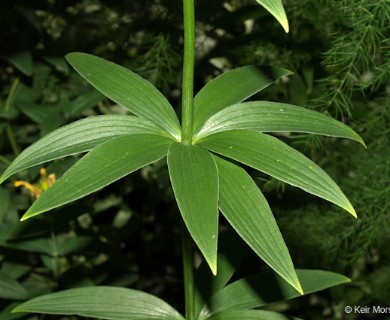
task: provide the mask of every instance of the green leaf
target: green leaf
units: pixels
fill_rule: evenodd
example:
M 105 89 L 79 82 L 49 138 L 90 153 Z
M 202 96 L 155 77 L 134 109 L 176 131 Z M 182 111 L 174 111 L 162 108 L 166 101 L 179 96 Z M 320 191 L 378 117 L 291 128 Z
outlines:
M 177 320 L 185 320 L 175 309 L 165 302 L 154 296 L 137 290 L 115 287 L 102 287 L 94 287 L 71 289 L 60 292 L 49 294 L 29 300 L 15 308 L 12 312 L 25 312 L 51 314 L 66 315 L 76 315 L 93 318 L 117 320 L 150 320 L 154 319 Z
M 106 186 L 140 168 L 158 160 L 165 156 L 167 153 L 169 146 L 173 141 L 167 138 L 161 136 L 149 134 L 135 134 L 133 135 L 120 137 L 106 142 L 96 147 L 81 159 L 73 166 L 56 182 L 49 188 L 35 201 L 22 218 L 23 220 L 68 203 L 98 190 Z
M 67 76 L 69 73 L 69 65 L 63 57 L 49 56 L 44 56 L 46 57 L 42 57 L 45 61 L 54 67 L 55 67 L 56 70 L 65 73 Z
M 77 236 L 77 237 L 68 239 L 61 241 L 51 238 L 44 238 L 30 239 L 26 241 L 8 241 L 4 243 L 0 242 L 1 246 L 8 248 L 10 248 L 32 252 L 42 253 L 53 257 L 64 256 L 70 253 L 79 251 L 90 244 L 92 242 L 92 238 L 85 236 Z
M 343 208 L 356 217 L 356 213 L 352 205 L 337 185 L 326 172 L 313 162 L 302 154 L 274 137 L 259 132 L 240 130 L 233 130 L 217 133 L 209 136 L 200 141 L 200 145 L 214 152 L 233 159 L 272 176 L 293 186 L 299 187 L 309 193 L 313 194 L 333 203 Z
M 197 270 L 195 274 L 196 293 L 195 300 L 195 315 L 198 316 L 200 311 L 205 303 L 210 301 L 211 297 L 218 291 L 224 287 L 233 275 L 239 265 L 247 253 L 249 248 L 243 240 L 239 237 L 235 231 L 230 229 L 219 234 L 218 243 L 217 268 L 218 272 L 216 276 L 212 275 L 206 263 L 203 261 Z M 199 318 L 203 318 L 201 314 Z
M 105 115 L 90 117 L 77 121 L 56 130 L 36 142 L 21 153 L 6 170 L 0 178 L 0 183 L 18 171 L 59 158 L 70 155 L 91 150 L 99 144 L 120 136 L 145 133 L 167 135 L 163 130 L 157 127 L 149 121 L 132 116 L 118 115 Z
M 93 242 L 93 240 L 91 237 L 83 236 L 76 236 L 78 237 L 67 239 L 62 242 L 57 242 L 57 250 L 56 254 L 63 256 L 70 254 L 70 253 L 79 252 Z
M 77 116 L 81 114 L 84 110 L 91 108 L 95 106 L 101 101 L 105 98 L 100 92 L 95 90 L 91 90 L 91 91 L 85 93 L 79 96 L 70 104 L 70 108 L 67 108 L 66 113 L 67 114 L 71 116 Z
M 104 59 L 91 55 L 83 53 L 71 53 L 66 56 L 67 61 L 73 66 L 75 70 L 89 82 L 93 86 L 110 99 L 142 118 L 148 119 L 163 128 L 179 141 L 181 134 L 179 121 L 172 107 L 166 98 L 150 83 L 141 77 L 127 69 Z
M 231 105 L 239 103 L 250 97 L 270 85 L 280 77 L 292 74 L 290 71 L 281 68 L 264 66 L 255 66 L 251 65 L 234 69 L 224 73 L 207 83 L 198 93 L 194 99 L 194 133 L 197 133 L 201 128 L 204 122 L 210 117 L 221 110 Z
M 239 129 L 254 130 L 264 132 L 299 132 L 347 138 L 357 141 L 365 145 L 361 137 L 353 130 L 341 122 L 325 115 L 305 108 L 287 104 L 264 101 L 256 101 L 237 104 L 228 107 L 222 110 L 208 119 L 199 132 L 193 139 L 195 141 L 214 133 L 230 130 Z
M 220 193 L 219 206 L 222 213 L 237 232 L 256 253 L 264 261 L 276 272 L 299 292 L 303 294 L 301 286 L 298 279 L 287 247 L 270 208 L 266 200 L 255 183 L 245 170 L 229 162 L 218 157 L 214 157 L 218 169 L 220 188 Z
M 289 26 L 287 17 L 281 0 L 255 0 L 276 18 L 279 23 L 281 24 L 287 34 L 289 31 Z
M 218 175 L 216 165 L 213 158 L 209 152 L 199 147 L 191 145 L 186 145 L 182 143 L 173 143 L 169 149 L 168 156 L 168 167 L 171 181 L 176 200 L 182 216 L 189 232 L 205 258 L 213 273 L 217 274 L 217 250 L 218 228 Z
M 260 273 L 255 275 L 239 280 L 227 286 L 213 297 L 211 306 L 212 313 L 216 313 L 229 310 L 246 309 L 256 308 L 270 304 L 279 301 L 291 299 L 300 296 L 298 292 L 277 275 L 270 273 Z M 299 279 L 305 294 L 311 293 L 326 289 L 344 283 L 351 281 L 345 276 L 330 272 L 318 270 L 296 270 Z
M 23 286 L 17 281 L 13 279 L 7 274 L 2 271 L 0 271 L 0 298 L 4 299 L 13 300 L 23 300 L 27 298 L 27 292 Z
M 234 311 L 227 311 L 218 313 L 208 318 L 208 320 L 238 320 L 236 319 L 245 320 L 301 320 L 301 319 L 294 317 L 287 316 L 276 312 L 261 310 L 238 310 Z
M 8 61 L 15 67 L 20 71 L 27 76 L 32 76 L 33 68 L 33 62 L 31 54 L 29 51 L 20 51 L 15 53 L 8 57 L 7 58 Z

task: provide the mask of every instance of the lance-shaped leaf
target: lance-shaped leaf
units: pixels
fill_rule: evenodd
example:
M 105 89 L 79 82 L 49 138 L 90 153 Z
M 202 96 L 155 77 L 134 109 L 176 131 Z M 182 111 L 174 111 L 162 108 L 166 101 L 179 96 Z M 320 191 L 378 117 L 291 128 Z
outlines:
M 287 17 L 281 0 L 256 0 L 259 4 L 263 6 L 267 11 L 273 15 L 282 26 L 287 34 L 289 31 L 289 26 Z
M 240 162 L 272 176 L 291 185 L 298 187 L 310 193 L 320 197 L 337 205 L 343 208 L 356 217 L 356 213 L 353 207 L 347 198 L 337 185 L 327 173 L 304 155 L 274 137 L 255 131 L 235 130 L 217 133 L 209 136 L 200 141 L 200 145 L 212 151 Z
M 230 284 L 216 294 L 212 299 L 212 313 L 216 313 L 229 310 L 246 309 L 257 308 L 278 301 L 292 299 L 301 295 L 295 290 L 280 277 L 275 274 L 269 273 L 260 273 L 255 275 L 239 280 Z M 331 272 L 319 270 L 296 270 L 299 279 L 305 294 L 316 292 L 322 290 L 341 284 L 350 282 L 350 279 L 342 275 Z
M 227 311 L 218 313 L 206 319 L 209 320 L 238 320 L 236 319 L 245 320 L 303 320 L 298 318 L 285 315 L 276 312 L 261 310 L 235 310 L 233 311 Z
M 224 73 L 207 83 L 198 93 L 194 99 L 194 132 L 196 133 L 207 119 L 224 108 L 234 104 L 240 103 L 268 86 L 281 77 L 292 74 L 292 72 L 282 68 L 263 66 L 255 66 L 251 65 L 234 69 Z
M 158 135 L 146 134 L 136 134 L 134 135 L 119 137 L 99 145 L 82 158 L 73 166 L 56 182 L 39 197 L 28 210 L 22 218 L 23 220 L 78 199 L 100 189 L 142 167 L 158 160 L 166 155 L 169 147 L 173 142 L 172 140 Z
M 77 121 L 62 127 L 48 134 L 23 151 L 13 162 L 2 175 L 0 179 L 0 183 L 16 172 L 52 160 L 90 150 L 102 143 L 120 136 L 136 134 L 152 134 L 169 136 L 166 132 L 147 120 L 132 116 L 120 115 L 103 115 L 91 117 Z
M 66 56 L 67 61 L 73 66 L 75 70 L 89 82 L 93 86 L 109 98 L 138 116 L 152 121 L 163 128 L 178 140 L 181 134 L 179 122 L 174 110 L 166 98 L 150 83 L 141 77 L 129 70 L 116 64 L 101 58 L 92 55 L 81 53 L 71 53 Z
M 77 315 L 92 318 L 118 320 L 143 320 L 147 319 L 184 320 L 184 318 L 172 307 L 162 300 L 152 295 L 141 291 L 124 288 L 101 286 L 99 287 L 92 287 L 71 289 L 55 293 L 44 295 L 30 300 L 16 307 L 12 312 L 24 312 L 63 315 Z
M 173 143 L 169 149 L 168 156 L 168 167 L 173 189 L 177 203 L 184 221 L 189 232 L 205 258 L 214 275 L 217 271 L 217 250 L 218 228 L 218 175 L 216 165 L 212 156 L 208 151 L 196 146 L 179 143 Z
M 220 192 L 219 207 L 222 213 L 237 232 L 254 251 L 277 273 L 290 284 L 299 292 L 303 294 L 301 286 L 298 279 L 287 247 L 270 208 L 266 200 L 255 183 L 245 170 L 232 163 L 215 156 L 219 176 Z
M 264 132 L 299 132 L 346 138 L 357 141 L 364 145 L 362 138 L 353 130 L 341 122 L 336 120 L 321 113 L 297 106 L 287 104 L 264 101 L 257 101 L 253 102 L 247 102 L 233 105 L 226 108 L 211 117 L 207 120 L 198 134 L 193 140 L 195 141 L 214 133 L 230 130 L 239 129 L 254 130 Z

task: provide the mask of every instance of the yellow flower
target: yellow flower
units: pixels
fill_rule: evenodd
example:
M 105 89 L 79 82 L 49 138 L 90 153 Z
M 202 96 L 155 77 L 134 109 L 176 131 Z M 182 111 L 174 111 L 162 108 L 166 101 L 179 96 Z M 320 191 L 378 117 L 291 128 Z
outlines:
M 54 173 L 50 174 L 47 177 L 47 173 L 45 168 L 41 168 L 40 171 L 41 178 L 39 184 L 31 184 L 25 181 L 20 180 L 16 180 L 14 183 L 14 187 L 20 187 L 22 186 L 29 190 L 34 197 L 37 198 L 46 190 L 56 181 L 56 176 Z

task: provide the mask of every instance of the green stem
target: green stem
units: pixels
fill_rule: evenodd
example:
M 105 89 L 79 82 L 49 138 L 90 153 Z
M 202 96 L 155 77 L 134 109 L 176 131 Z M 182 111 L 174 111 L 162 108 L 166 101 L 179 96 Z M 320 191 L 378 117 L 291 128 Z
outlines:
M 16 141 L 15 136 L 13 132 L 12 128 L 10 124 L 8 124 L 7 128 L 6 126 L 6 131 L 9 142 L 13 151 L 13 152 L 16 156 L 20 154 L 20 149 Z
M 0 162 L 2 162 L 8 166 L 11 164 L 11 161 L 10 161 L 4 157 L 0 155 Z
M 194 74 L 195 52 L 195 17 L 194 0 L 183 0 L 184 35 L 184 56 L 183 67 L 182 90 L 182 140 L 184 144 L 192 144 L 193 116 L 193 94 Z
M 11 103 L 13 99 L 14 95 L 19 84 L 20 80 L 19 78 L 16 78 L 13 83 L 9 93 L 6 100 L 5 105 L 5 111 L 8 112 L 10 111 Z
M 195 320 L 195 296 L 194 277 L 193 254 L 193 244 L 192 239 L 184 223 L 182 223 L 182 242 L 183 264 L 184 281 L 185 301 L 185 320 Z

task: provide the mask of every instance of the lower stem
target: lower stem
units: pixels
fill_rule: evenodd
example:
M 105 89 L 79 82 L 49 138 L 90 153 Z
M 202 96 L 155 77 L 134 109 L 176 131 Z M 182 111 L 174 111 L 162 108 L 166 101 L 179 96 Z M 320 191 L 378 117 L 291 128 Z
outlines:
M 182 223 L 182 243 L 183 265 L 184 281 L 185 303 L 185 320 L 195 320 L 195 296 L 194 277 L 193 254 L 193 242 L 191 237 L 184 223 Z

